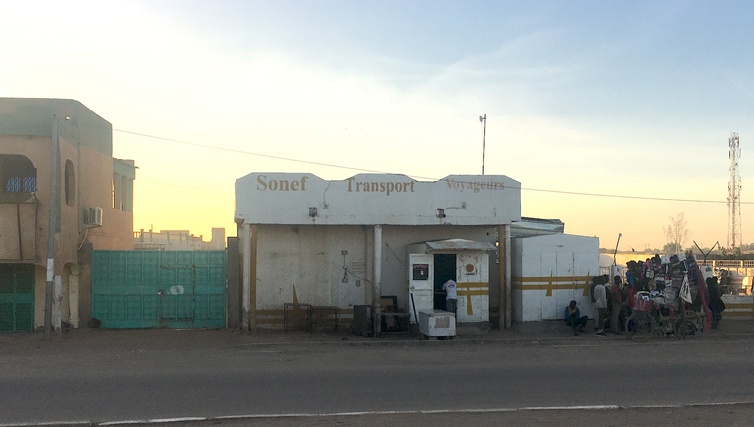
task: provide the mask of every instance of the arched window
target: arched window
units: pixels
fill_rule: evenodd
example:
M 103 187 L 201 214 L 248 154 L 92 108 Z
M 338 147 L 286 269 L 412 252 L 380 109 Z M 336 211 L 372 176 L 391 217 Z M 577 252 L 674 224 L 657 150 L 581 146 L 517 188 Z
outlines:
M 22 155 L 10 154 L 0 154 L 0 202 L 19 203 L 28 200 L 37 189 L 36 176 L 36 170 L 32 162 L 26 157 Z

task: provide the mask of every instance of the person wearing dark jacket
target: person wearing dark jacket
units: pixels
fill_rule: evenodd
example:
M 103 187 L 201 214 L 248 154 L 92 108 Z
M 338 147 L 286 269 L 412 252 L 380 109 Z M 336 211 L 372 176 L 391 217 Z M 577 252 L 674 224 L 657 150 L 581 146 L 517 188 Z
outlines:
M 708 277 L 706 281 L 710 298 L 709 304 L 708 304 L 713 316 L 711 327 L 716 329 L 722 317 L 722 313 L 725 309 L 725 305 L 721 298 L 722 294 L 721 288 L 716 277 Z
M 616 275 L 614 278 L 614 283 L 610 286 L 611 306 L 611 322 L 610 324 L 613 334 L 621 334 L 622 329 L 619 324 L 619 318 L 622 306 L 622 291 L 621 287 L 622 281 L 621 277 Z
M 573 327 L 574 335 L 578 336 L 579 332 L 583 331 L 587 323 L 588 317 L 586 316 L 580 316 L 580 311 L 575 300 L 571 300 L 569 305 L 565 307 L 564 314 L 564 319 L 567 326 Z

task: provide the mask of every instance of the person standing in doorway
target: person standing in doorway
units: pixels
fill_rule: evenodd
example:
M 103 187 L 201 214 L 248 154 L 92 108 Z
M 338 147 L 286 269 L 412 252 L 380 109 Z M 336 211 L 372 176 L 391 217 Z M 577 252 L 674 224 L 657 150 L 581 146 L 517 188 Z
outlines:
M 596 329 L 598 335 L 605 335 L 605 316 L 607 312 L 607 303 L 606 290 L 601 277 L 593 279 L 597 282 L 593 292 L 594 302 L 595 307 L 597 310 L 597 322 Z
M 442 288 L 446 293 L 446 310 L 455 314 L 456 314 L 457 304 L 457 284 L 452 278 L 443 284 Z
M 621 287 L 622 281 L 620 276 L 616 275 L 614 278 L 614 283 L 610 286 L 611 306 L 611 328 L 614 334 L 622 334 L 622 329 L 619 324 L 619 318 L 622 306 L 622 291 Z

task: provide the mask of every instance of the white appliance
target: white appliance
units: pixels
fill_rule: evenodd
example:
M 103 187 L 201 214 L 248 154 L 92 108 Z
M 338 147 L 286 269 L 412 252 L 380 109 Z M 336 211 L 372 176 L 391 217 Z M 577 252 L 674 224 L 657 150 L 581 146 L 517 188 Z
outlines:
M 418 312 L 419 322 L 419 332 L 425 337 L 452 337 L 456 335 L 456 319 L 454 314 L 450 312 L 439 310 L 422 310 Z

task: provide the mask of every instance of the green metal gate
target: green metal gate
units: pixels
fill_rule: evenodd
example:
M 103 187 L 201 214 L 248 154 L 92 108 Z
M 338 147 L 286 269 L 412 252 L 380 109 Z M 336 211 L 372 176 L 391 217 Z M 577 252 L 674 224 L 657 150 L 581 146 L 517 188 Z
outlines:
M 0 264 L 0 332 L 17 332 L 32 331 L 34 326 L 34 264 Z
M 108 251 L 94 250 L 92 264 L 92 316 L 102 322 L 102 328 L 153 328 L 160 327 L 180 329 L 189 328 L 222 328 L 226 326 L 226 251 Z

